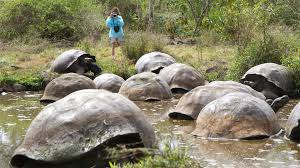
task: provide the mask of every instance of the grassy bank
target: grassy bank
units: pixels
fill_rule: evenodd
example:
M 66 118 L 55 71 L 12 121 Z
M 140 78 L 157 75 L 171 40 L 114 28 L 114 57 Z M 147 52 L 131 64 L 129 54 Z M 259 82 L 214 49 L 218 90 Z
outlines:
M 53 43 L 45 40 L 36 39 L 29 42 L 20 40 L 16 40 L 6 44 L 2 44 L 0 50 L 0 84 L 13 84 L 17 83 L 26 86 L 27 88 L 35 90 L 41 87 L 43 79 L 42 73 L 50 68 L 52 61 L 63 52 L 72 48 L 75 48 L 83 50 L 91 54 L 96 56 L 97 62 L 100 65 L 104 72 L 114 73 L 126 79 L 136 73 L 134 67 L 135 61 L 129 59 L 124 55 L 120 48 L 117 49 L 117 56 L 116 60 L 112 60 L 111 55 L 111 48 L 107 39 L 103 39 L 98 41 L 94 41 L 90 39 L 85 39 L 73 44 L 70 44 L 66 42 Z M 177 61 L 188 64 L 194 67 L 204 74 L 208 80 L 212 80 L 220 78 L 220 71 L 225 68 L 232 58 L 236 51 L 236 47 L 232 46 L 226 46 L 222 45 L 218 46 L 210 46 L 200 47 L 196 45 L 166 45 L 161 49 L 165 52 L 175 57 Z M 212 68 L 214 72 L 205 74 L 206 70 Z

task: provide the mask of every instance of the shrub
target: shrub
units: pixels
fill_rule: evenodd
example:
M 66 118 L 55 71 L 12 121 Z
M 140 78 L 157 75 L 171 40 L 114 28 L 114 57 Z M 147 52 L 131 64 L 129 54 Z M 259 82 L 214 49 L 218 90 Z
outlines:
M 2 38 L 11 39 L 31 33 L 36 34 L 43 38 L 47 38 L 53 40 L 59 40 L 63 39 L 74 40 L 93 33 L 99 25 L 101 13 L 101 6 L 97 5 L 91 0 L 75 0 L 77 1 L 59 0 L 55 1 L 41 0 L 37 1 L 33 0 L 15 0 L 13 1 L 4 1 L 2 6 L 0 8 L 0 24 L 2 28 L 0 31 L 0 37 Z
M 292 72 L 294 80 L 296 84 L 296 87 L 300 90 L 300 48 L 300 40 L 299 35 L 292 34 L 286 35 L 288 34 L 283 34 L 281 38 L 280 36 L 280 39 L 284 45 L 285 51 L 285 56 L 281 58 L 283 59 L 281 61 L 283 65 L 288 67 L 291 72 Z
M 281 45 L 279 41 L 270 36 L 269 36 L 267 37 L 266 37 L 265 41 L 260 39 L 254 39 L 244 48 L 240 49 L 240 50 L 235 57 L 229 67 L 228 73 L 226 77 L 226 79 L 233 80 L 239 80 L 246 71 L 252 67 L 263 63 L 271 62 L 279 64 L 281 63 L 281 58 L 284 54 L 283 46 Z
M 0 9 L 0 22 L 1 28 L 0 33 L 1 37 L 10 38 L 19 36 L 24 34 L 28 32 L 32 26 L 38 22 L 36 18 L 37 10 L 33 3 L 29 1 L 24 1 L 18 0 L 20 1 L 5 1 Z
M 292 73 L 293 74 L 293 78 L 296 84 L 296 86 L 298 89 L 299 91 L 300 87 L 300 74 L 299 76 L 300 72 L 300 51 L 299 49 L 298 54 L 289 56 L 288 57 L 284 57 L 282 60 L 283 65 L 287 66 Z
M 136 61 L 143 55 L 150 52 L 155 51 L 163 51 L 164 46 L 166 45 L 163 41 L 161 37 L 158 35 L 151 34 L 143 32 L 137 32 L 133 33 L 129 33 L 126 37 L 126 40 L 121 49 L 124 56 L 125 56 L 131 60 Z
M 293 27 L 297 27 L 298 24 L 299 26 L 300 20 L 300 1 L 280 0 L 278 0 L 274 2 L 275 4 L 275 16 L 273 19 L 274 22 L 278 22 Z

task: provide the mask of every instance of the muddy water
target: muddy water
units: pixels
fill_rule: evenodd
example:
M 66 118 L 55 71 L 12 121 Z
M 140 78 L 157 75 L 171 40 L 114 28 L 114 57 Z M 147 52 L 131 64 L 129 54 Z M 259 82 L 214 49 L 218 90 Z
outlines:
M 26 131 L 30 124 L 32 120 L 38 113 L 43 107 L 38 100 L 41 95 L 38 93 L 27 92 L 23 93 L 18 93 L 14 94 L 0 95 L 0 168 L 9 168 L 9 161 L 12 154 L 15 149 L 22 141 L 24 137 Z
M 167 117 L 167 112 L 177 104 L 178 99 L 172 99 L 171 101 L 153 102 L 138 102 L 136 103 L 142 110 L 155 128 L 159 144 L 170 141 L 172 145 L 187 148 L 190 155 L 199 161 L 201 166 L 206 167 L 238 167 L 276 167 L 280 168 L 285 167 L 300 167 L 300 146 L 285 139 L 282 133 L 270 139 L 253 141 L 228 141 L 197 139 L 189 134 L 195 128 L 195 123 L 191 121 L 180 121 L 172 120 Z M 32 120 L 43 107 L 38 101 L 41 95 L 40 93 L 27 92 L 14 94 L 0 95 L 0 168 L 9 168 L 9 161 L 12 154 L 16 147 L 21 143 L 25 133 Z M 280 123 L 283 127 L 291 110 L 300 100 L 291 100 L 288 104 L 277 113 Z

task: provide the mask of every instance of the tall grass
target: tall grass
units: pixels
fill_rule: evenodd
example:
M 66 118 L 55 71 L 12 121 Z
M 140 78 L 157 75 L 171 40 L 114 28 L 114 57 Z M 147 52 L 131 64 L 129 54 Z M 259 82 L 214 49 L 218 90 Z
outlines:
M 128 34 L 127 33 L 125 42 L 122 46 L 122 52 L 124 56 L 135 62 L 143 55 L 150 52 L 155 51 L 163 51 L 163 50 L 166 45 L 161 35 L 149 34 L 151 33 L 143 32 L 133 32 Z
M 252 67 L 264 63 L 272 62 L 273 63 L 281 64 L 281 59 L 286 55 L 285 50 L 285 44 L 281 41 L 279 41 L 276 37 L 272 36 L 268 36 L 265 40 L 259 38 L 255 38 L 251 40 L 245 48 L 240 49 L 231 64 L 226 78 L 230 80 L 239 80 L 246 71 Z

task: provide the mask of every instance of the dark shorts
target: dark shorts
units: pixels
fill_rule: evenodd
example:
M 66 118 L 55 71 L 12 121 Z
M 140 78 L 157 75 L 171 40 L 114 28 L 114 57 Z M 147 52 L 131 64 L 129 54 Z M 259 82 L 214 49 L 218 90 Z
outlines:
M 111 44 L 115 43 L 119 43 L 120 44 L 124 42 L 124 38 L 112 38 L 111 36 L 110 40 Z

